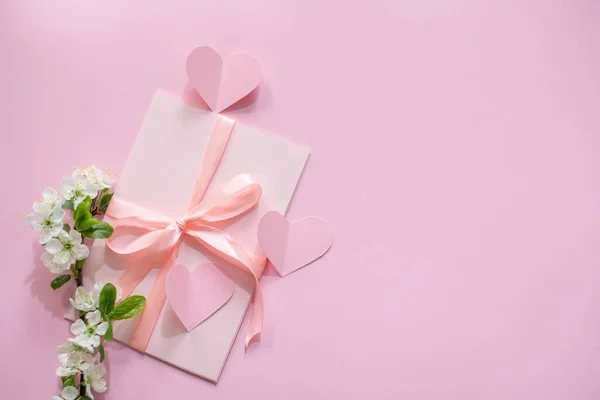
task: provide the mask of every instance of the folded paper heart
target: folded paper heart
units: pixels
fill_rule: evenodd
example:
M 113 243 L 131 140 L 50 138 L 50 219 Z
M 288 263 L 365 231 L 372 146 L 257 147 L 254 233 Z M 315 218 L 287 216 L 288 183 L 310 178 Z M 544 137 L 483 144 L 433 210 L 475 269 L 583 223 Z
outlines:
M 260 81 L 260 67 L 258 61 L 249 54 L 240 53 L 231 55 L 223 59 L 217 51 L 209 47 L 200 47 L 193 50 L 187 58 L 186 71 L 192 85 L 211 109 L 216 112 L 221 112 L 251 93 L 258 85 Z
M 190 272 L 185 266 L 178 264 L 173 266 L 166 279 L 165 288 L 167 301 L 188 332 L 192 330 L 222 307 L 232 297 L 235 285 L 229 275 L 214 264 L 207 263 L 200 265 Z
M 330 225 L 324 220 L 316 217 L 306 217 L 290 222 L 283 216 L 274 210 L 265 214 L 259 223 L 257 236 L 259 244 L 270 261 L 281 276 L 285 276 L 309 264 L 324 255 L 332 245 L 333 235 Z

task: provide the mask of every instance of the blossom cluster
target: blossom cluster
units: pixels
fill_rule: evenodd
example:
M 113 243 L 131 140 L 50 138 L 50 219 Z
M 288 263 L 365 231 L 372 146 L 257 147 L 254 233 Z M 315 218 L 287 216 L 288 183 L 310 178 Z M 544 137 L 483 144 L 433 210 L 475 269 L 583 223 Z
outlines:
M 109 189 L 114 183 L 110 172 L 104 172 L 94 166 L 84 168 L 75 167 L 71 175 L 63 179 L 60 192 L 53 188 L 47 188 L 43 191 L 41 200 L 33 204 L 33 212 L 26 217 L 26 223 L 40 233 L 39 242 L 44 246 L 45 251 L 41 258 L 45 266 L 54 274 L 59 274 L 69 269 L 76 261 L 85 259 L 89 253 L 88 247 L 82 243 L 82 237 L 79 231 L 69 229 L 65 221 L 65 207 L 74 211 L 87 196 L 94 200 L 101 192 Z
M 60 365 L 55 372 L 62 380 L 62 390 L 61 397 L 53 395 L 52 400 L 93 400 L 93 392 L 101 393 L 108 389 L 105 378 L 106 370 L 103 363 L 105 355 L 103 343 L 113 341 L 113 321 L 131 319 L 141 312 L 145 304 L 145 297 L 138 295 L 132 295 L 120 302 L 121 295 L 118 288 L 111 283 L 97 284 L 89 292 L 82 286 L 84 263 L 89 254 L 89 249 L 83 242 L 83 238 L 106 239 L 112 236 L 114 229 L 108 222 L 93 218 L 106 212 L 113 195 L 109 190 L 113 183 L 111 175 L 92 166 L 87 168 L 74 168 L 73 173 L 64 179 L 60 191 L 52 188 L 44 189 L 41 200 L 33 205 L 33 212 L 26 217 L 26 223 L 40 233 L 39 242 L 45 248 L 41 258 L 45 266 L 54 274 L 60 274 L 51 281 L 50 286 L 55 290 L 62 287 L 74 277 L 78 286 L 70 303 L 79 313 L 79 318 L 71 326 L 71 337 L 57 349 Z M 65 221 L 66 211 L 72 211 L 72 226 Z
M 93 399 L 92 389 L 99 393 L 106 391 L 107 387 L 104 377 L 106 370 L 102 362 L 96 363 L 95 351 L 100 348 L 101 359 L 104 351 L 101 347 L 101 338 L 106 334 L 110 326 L 110 321 L 104 318 L 99 308 L 100 295 L 104 287 L 104 284 L 96 284 L 90 293 L 82 285 L 76 289 L 74 298 L 70 299 L 71 305 L 85 314 L 84 319 L 79 319 L 71 325 L 71 332 L 74 336 L 58 347 L 58 357 L 61 364 L 57 369 L 56 374 L 61 377 L 66 384 L 63 388 L 62 397 L 53 396 L 53 400 L 75 400 L 79 395 L 73 376 L 81 373 L 86 390 L 86 396 Z M 117 293 L 116 302 L 120 297 Z

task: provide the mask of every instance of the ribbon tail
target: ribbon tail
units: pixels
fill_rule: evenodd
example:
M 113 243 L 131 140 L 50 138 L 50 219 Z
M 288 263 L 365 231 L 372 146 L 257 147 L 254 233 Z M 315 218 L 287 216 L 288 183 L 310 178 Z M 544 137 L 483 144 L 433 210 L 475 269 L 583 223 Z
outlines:
M 193 238 L 201 245 L 221 259 L 227 262 L 235 267 L 252 276 L 254 283 L 254 289 L 252 298 L 253 306 L 250 325 L 245 342 L 246 350 L 250 344 L 258 340 L 263 326 L 263 300 L 259 285 L 259 275 L 257 275 L 255 263 L 258 263 L 265 258 L 259 257 L 255 260 L 248 254 L 242 246 L 237 243 L 226 233 L 214 227 L 204 226 L 201 230 L 189 231 L 186 233 Z
M 166 298 L 165 287 L 166 276 L 174 263 L 177 252 L 180 233 L 175 223 L 174 223 L 161 230 L 153 231 L 137 239 L 136 242 L 144 241 L 143 246 L 130 252 L 131 246 L 118 247 L 108 241 L 106 245 L 118 254 L 134 254 L 135 256 L 116 283 L 122 291 L 124 298 L 128 297 L 155 265 L 162 265 L 148 295 L 142 312 L 137 318 L 136 324 L 129 340 L 129 346 L 143 353 L 147 346 Z M 141 251 L 151 249 L 150 254 L 142 256 Z
M 123 299 L 128 297 L 137 286 L 144 278 L 148 273 L 151 268 L 151 264 L 145 263 L 141 263 L 141 265 L 136 265 L 134 268 L 134 264 L 138 264 L 137 260 L 132 262 L 128 265 L 123 273 L 119 278 L 115 284 L 121 290 Z
M 255 287 L 252 301 L 253 303 L 253 307 L 251 316 L 250 325 L 246 334 L 245 343 L 245 351 L 253 343 L 260 341 L 260 334 L 263 328 L 263 300 L 261 291 L 257 279 Z
M 129 345 L 133 348 L 141 352 L 145 352 L 161 311 L 166 300 L 165 284 L 168 273 L 175 263 L 176 256 L 174 251 L 163 266 L 159 270 L 148 295 L 146 303 L 129 340 Z

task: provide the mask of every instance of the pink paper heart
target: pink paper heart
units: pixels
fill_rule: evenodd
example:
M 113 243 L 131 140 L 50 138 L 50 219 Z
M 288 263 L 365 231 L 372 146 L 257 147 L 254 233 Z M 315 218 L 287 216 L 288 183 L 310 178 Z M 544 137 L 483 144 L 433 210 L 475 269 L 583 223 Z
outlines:
M 179 264 L 175 265 L 168 274 L 165 285 L 166 297 L 168 302 L 186 329 L 190 331 L 222 307 L 232 297 L 235 285 L 229 276 L 213 263 L 201 264 L 191 272 L 184 266 Z
M 258 242 L 268 258 L 281 276 L 287 275 L 301 268 L 314 261 L 326 253 L 332 245 L 333 237 L 331 227 L 325 220 L 315 217 L 306 217 L 290 222 L 278 212 L 270 211 L 263 216 L 258 227 Z
M 216 112 L 221 112 L 245 97 L 257 87 L 260 81 L 260 67 L 258 61 L 249 54 L 239 53 L 231 55 L 223 59 L 217 51 L 209 47 L 200 47 L 193 50 L 188 56 L 186 64 L 186 71 L 192 85 L 211 109 Z

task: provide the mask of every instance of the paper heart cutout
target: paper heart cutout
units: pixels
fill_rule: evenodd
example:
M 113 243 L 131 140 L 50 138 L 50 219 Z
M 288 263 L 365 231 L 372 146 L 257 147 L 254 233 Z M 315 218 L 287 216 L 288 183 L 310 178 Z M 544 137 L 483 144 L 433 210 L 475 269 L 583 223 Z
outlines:
M 221 112 L 251 93 L 258 85 L 260 81 L 260 66 L 257 60 L 249 54 L 241 53 L 233 54 L 223 59 L 215 49 L 208 47 L 200 47 L 193 50 L 189 55 L 186 62 L 186 69 L 188 77 L 192 85 L 211 109 L 216 112 Z
M 166 297 L 171 307 L 188 332 L 193 329 L 223 306 L 232 297 L 235 285 L 230 276 L 214 264 L 208 263 L 200 265 L 190 272 L 185 266 L 179 264 L 175 265 L 168 274 L 165 285 Z
M 332 245 L 333 235 L 330 225 L 324 220 L 316 217 L 306 217 L 290 222 L 278 212 L 270 211 L 263 216 L 258 227 L 258 242 L 268 258 L 281 276 L 285 276 L 309 264 L 324 255 Z

